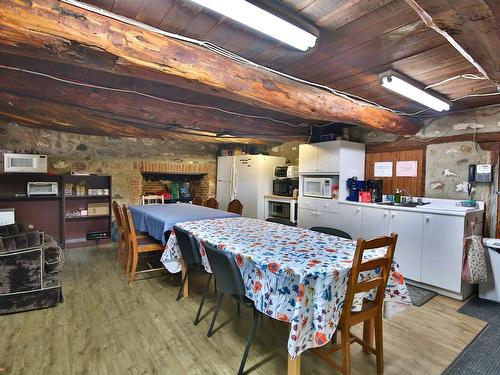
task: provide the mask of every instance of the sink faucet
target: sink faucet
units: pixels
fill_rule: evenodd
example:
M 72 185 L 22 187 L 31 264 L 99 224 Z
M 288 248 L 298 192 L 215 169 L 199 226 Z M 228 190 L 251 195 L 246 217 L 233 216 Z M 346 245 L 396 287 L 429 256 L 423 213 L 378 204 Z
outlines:
M 409 203 L 413 202 L 413 197 L 414 199 L 413 195 L 406 190 L 402 188 L 399 188 L 400 191 L 405 193 L 406 195 L 410 197 L 410 199 Z

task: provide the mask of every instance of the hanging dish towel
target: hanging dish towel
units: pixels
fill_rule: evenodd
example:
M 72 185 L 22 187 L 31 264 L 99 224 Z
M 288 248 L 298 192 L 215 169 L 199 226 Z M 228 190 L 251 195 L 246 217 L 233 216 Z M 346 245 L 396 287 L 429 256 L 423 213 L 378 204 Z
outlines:
M 465 238 L 462 274 L 462 280 L 468 283 L 475 284 L 486 282 L 488 276 L 485 252 L 482 242 L 482 237 L 478 235 L 474 235 Z

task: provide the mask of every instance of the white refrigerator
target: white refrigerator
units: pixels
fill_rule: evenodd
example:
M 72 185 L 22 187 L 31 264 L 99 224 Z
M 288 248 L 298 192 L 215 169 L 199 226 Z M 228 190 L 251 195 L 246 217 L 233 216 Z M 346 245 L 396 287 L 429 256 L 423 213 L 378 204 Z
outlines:
M 264 220 L 264 196 L 272 193 L 272 184 L 274 177 L 274 166 L 285 165 L 286 161 L 285 157 L 278 157 L 262 155 L 243 155 L 241 156 L 222 156 L 218 158 L 217 173 L 217 193 L 216 197 L 219 204 L 219 208 L 223 210 L 227 209 L 228 204 L 232 199 L 239 199 L 243 206 L 243 216 L 261 219 Z

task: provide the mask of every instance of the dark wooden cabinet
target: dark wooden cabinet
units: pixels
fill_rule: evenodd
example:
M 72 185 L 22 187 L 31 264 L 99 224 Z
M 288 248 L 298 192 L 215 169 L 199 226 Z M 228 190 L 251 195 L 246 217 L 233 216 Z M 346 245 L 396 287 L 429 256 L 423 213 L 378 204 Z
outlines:
M 35 228 L 44 230 L 51 235 L 63 246 L 67 248 L 90 246 L 110 242 L 112 216 L 111 215 L 111 201 L 112 189 L 111 176 L 86 176 L 64 175 L 30 174 L 19 173 L 21 174 L 0 174 L 0 208 L 14 208 L 17 222 L 32 224 Z M 27 196 L 27 182 L 57 182 L 59 195 L 43 195 Z M 74 216 L 75 211 L 88 210 L 89 204 L 96 204 L 107 207 L 107 212 L 91 216 Z M 65 193 L 65 184 L 77 185 L 81 182 L 85 184 L 85 195 L 75 195 L 74 189 L 71 195 Z M 88 240 L 87 235 L 91 232 L 105 232 L 107 237 L 96 240 Z M 88 194 L 89 189 L 100 191 L 101 195 L 94 195 Z M 106 189 L 109 194 L 103 194 Z

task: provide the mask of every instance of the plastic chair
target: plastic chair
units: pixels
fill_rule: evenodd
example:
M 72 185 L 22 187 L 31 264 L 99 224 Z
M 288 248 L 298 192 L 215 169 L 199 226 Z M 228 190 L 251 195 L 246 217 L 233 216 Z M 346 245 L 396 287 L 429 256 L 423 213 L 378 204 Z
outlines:
M 230 202 L 229 202 L 227 211 L 233 213 L 241 215 L 242 214 L 243 206 L 239 200 L 237 199 L 235 199 Z
M 178 301 L 181 299 L 184 286 L 188 278 L 190 271 L 194 269 L 203 270 L 202 261 L 198 244 L 193 235 L 186 231 L 174 225 L 174 231 L 182 256 L 183 260 L 187 266 L 187 271 L 181 283 L 178 295 L 176 299 Z M 206 297 L 208 293 L 211 280 L 213 275 L 209 272 L 207 283 L 203 293 L 202 299 L 194 322 L 195 326 L 199 323 L 199 319 Z
M 282 224 L 288 226 L 296 226 L 296 224 L 291 221 L 287 219 L 281 218 L 276 218 L 270 217 L 265 220 L 268 222 L 270 222 Z
M 316 226 L 311 228 L 310 229 L 310 230 L 339 237 L 352 240 L 352 237 L 347 233 L 341 230 L 333 228 L 328 227 L 324 227 Z
M 164 196 L 162 195 L 143 195 L 142 198 L 142 205 L 154 204 L 158 204 L 159 203 L 164 204 Z
M 217 304 L 210 327 L 207 334 L 209 338 L 213 333 L 213 328 L 225 294 L 229 294 L 238 301 L 238 308 L 241 302 L 247 307 L 252 308 L 254 317 L 253 323 L 239 368 L 238 375 L 243 374 L 246 361 L 252 342 L 255 336 L 258 321 L 260 317 L 260 312 L 256 309 L 252 300 L 248 299 L 245 295 L 245 286 L 239 269 L 231 253 L 219 250 L 208 243 L 205 243 L 205 248 L 210 266 L 217 280 L 218 286 Z

